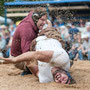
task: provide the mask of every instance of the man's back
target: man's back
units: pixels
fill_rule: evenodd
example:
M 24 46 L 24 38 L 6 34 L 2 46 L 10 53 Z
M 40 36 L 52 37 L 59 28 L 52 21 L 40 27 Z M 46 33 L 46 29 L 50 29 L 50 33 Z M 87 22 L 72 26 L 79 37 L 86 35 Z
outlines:
M 17 56 L 25 52 L 29 51 L 30 44 L 33 39 L 37 37 L 38 30 L 37 29 L 37 28 L 34 23 L 31 17 L 32 17 L 32 12 L 25 18 L 24 18 L 18 26 L 13 37 L 11 49 L 11 55 L 13 56 Z

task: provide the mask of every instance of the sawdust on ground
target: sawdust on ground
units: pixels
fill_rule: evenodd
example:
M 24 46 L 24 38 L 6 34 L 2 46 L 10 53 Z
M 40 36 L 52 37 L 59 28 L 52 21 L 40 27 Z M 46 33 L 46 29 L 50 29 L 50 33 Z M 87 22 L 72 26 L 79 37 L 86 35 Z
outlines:
M 15 66 L 10 64 L 6 65 L 0 65 L 0 90 L 89 90 L 90 88 L 90 61 L 75 61 L 73 65 L 70 70 L 71 74 L 74 78 L 76 80 L 76 84 L 68 85 L 64 85 L 53 82 L 49 83 L 42 83 L 42 84 L 38 82 L 38 78 L 32 75 L 21 76 L 20 74 L 22 71 L 14 67 Z

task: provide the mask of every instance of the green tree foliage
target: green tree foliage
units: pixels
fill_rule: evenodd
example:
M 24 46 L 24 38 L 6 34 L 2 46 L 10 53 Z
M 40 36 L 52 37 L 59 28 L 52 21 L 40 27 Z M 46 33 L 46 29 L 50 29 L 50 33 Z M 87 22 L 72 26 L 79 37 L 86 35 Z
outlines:
M 0 0 L 0 16 L 3 16 L 4 12 L 4 0 Z
M 0 0 L 0 16 L 4 16 L 4 8 L 5 10 L 4 3 L 7 2 L 11 2 L 15 0 Z

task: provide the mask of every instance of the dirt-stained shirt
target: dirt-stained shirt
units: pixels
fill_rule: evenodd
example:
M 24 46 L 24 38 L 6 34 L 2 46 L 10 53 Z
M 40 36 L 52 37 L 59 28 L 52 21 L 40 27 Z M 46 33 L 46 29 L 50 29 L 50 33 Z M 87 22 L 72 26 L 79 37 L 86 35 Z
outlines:
M 35 51 L 46 51 L 50 50 L 54 52 L 54 53 L 49 63 L 45 62 L 38 61 L 38 67 L 39 71 L 38 76 L 40 84 L 41 83 L 45 83 L 50 82 L 54 80 L 53 77 L 52 72 L 51 71 L 53 67 L 59 67 L 67 71 L 70 69 L 70 61 L 69 56 L 65 50 L 63 49 L 61 44 L 58 40 L 50 38 L 48 38 L 45 36 L 40 36 L 36 38 L 36 43 L 37 41 L 35 49 L 37 50 Z

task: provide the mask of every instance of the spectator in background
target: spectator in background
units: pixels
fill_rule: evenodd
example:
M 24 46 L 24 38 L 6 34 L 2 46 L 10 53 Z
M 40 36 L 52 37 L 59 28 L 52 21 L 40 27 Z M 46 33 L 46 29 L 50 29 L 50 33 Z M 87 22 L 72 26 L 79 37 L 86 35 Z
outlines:
M 53 27 L 58 28 L 58 23 L 56 22 L 55 21 Z
M 11 25 L 10 28 L 10 36 L 13 36 L 15 32 L 15 31 L 16 27 L 15 29 L 13 25 Z
M 72 26 L 72 22 L 71 21 L 67 21 L 67 25 L 65 25 L 71 27 Z
M 83 51 L 84 56 L 87 56 L 87 59 L 90 60 L 90 22 L 87 22 L 85 26 L 86 30 L 82 33 L 82 38 L 84 39 L 83 46 L 84 50 Z
M 59 18 L 58 21 L 58 26 L 60 27 L 64 25 L 64 24 L 63 20 Z
M 65 41 L 70 41 L 70 37 L 68 36 L 70 36 L 68 32 L 68 28 L 67 30 L 66 26 L 61 26 L 60 28 L 61 36 L 64 42 Z
M 71 27 L 69 30 L 70 37 L 72 42 L 74 41 L 74 34 L 77 34 L 79 31 L 75 26 L 73 23 Z
M 83 40 L 81 38 L 81 33 L 76 34 L 74 36 L 74 40 L 73 44 L 74 44 L 76 49 L 77 49 L 78 54 L 76 58 L 74 59 L 76 59 L 80 58 L 78 59 L 83 60 L 82 50 L 82 46 Z
M 9 41 L 7 45 L 6 46 L 6 53 L 5 51 L 6 57 L 8 57 L 10 56 L 11 47 L 13 36 L 11 36 Z
M 84 48 L 83 52 L 84 56 L 86 56 L 89 61 L 90 59 L 90 48 L 89 37 L 87 36 L 84 37 L 83 48 Z
M 54 23 L 57 23 L 58 27 L 60 27 L 64 25 L 64 23 L 60 17 L 58 15 L 54 21 Z
M 85 27 L 85 21 L 81 19 L 79 21 L 79 27 Z
M 86 22 L 85 28 L 82 33 L 81 36 L 83 39 L 83 36 L 87 35 L 85 36 L 89 36 L 90 39 L 90 22 Z
M 68 52 L 69 56 L 71 60 L 76 60 L 78 56 L 78 52 L 75 46 L 76 45 L 72 45 L 72 47 Z
M 10 38 L 10 32 L 7 30 L 5 30 L 3 36 L 4 40 L 5 38 L 6 44 L 6 45 L 3 51 L 4 58 L 5 57 L 7 57 L 6 53 L 8 49 L 8 45 Z M 9 57 L 9 56 L 8 55 L 8 57 Z
M 83 42 L 83 39 L 81 37 L 81 33 L 79 32 L 78 34 L 74 34 L 74 42 L 73 43 L 77 49 Z
M 86 25 L 86 32 L 88 35 L 89 41 L 90 43 L 90 22 L 87 22 Z
M 5 30 L 4 38 L 6 41 L 6 45 L 8 45 L 10 38 L 10 32 L 7 30 Z
M 11 30 L 12 25 L 15 30 L 16 26 L 13 21 L 12 21 L 9 26 L 9 31 L 11 31 Z
M 4 38 L 0 35 L 0 55 L 3 56 L 3 53 L 2 53 L 6 46 L 6 42 Z
M 6 45 L 4 55 L 6 56 L 4 57 L 9 57 L 10 55 L 10 48 L 12 48 L 8 46 L 8 45 L 10 41 L 10 38 L 13 36 L 10 36 L 10 31 L 6 30 L 5 32 L 5 36 L 4 37 L 6 41 Z
M 82 44 L 77 48 L 78 54 L 76 58 L 76 59 L 83 60 L 84 60 L 83 53 L 83 49 Z
M 2 25 L 1 28 L 1 32 L 0 32 L 2 36 L 3 37 L 5 33 L 5 29 L 6 31 L 7 29 L 5 25 Z

